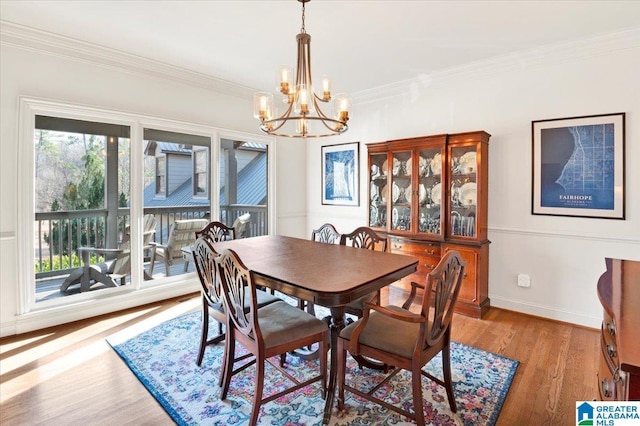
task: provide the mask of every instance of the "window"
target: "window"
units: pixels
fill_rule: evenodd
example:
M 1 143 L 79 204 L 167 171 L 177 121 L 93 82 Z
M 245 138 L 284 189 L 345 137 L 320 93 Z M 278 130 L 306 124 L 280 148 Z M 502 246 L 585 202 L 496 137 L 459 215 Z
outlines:
M 166 157 L 157 157 L 156 160 L 156 195 L 162 196 L 166 195 Z
M 193 190 L 194 197 L 208 197 L 209 192 L 208 189 L 210 178 L 209 180 L 208 167 L 208 150 L 194 148 L 193 157 L 193 168 L 194 172 L 193 183 L 194 183 Z
M 58 297 L 60 292 L 72 295 L 80 285 L 80 277 L 72 274 L 83 267 L 83 254 L 80 247 L 94 247 L 117 250 L 125 237 L 130 195 L 129 141 L 130 127 L 109 123 L 41 115 L 36 115 L 34 134 L 35 240 L 35 252 L 36 302 Z M 88 259 L 91 263 L 102 265 L 114 261 L 115 257 L 106 253 L 87 252 Z M 60 276 L 66 276 L 61 283 Z
M 173 224 L 179 220 L 226 220 L 232 224 L 239 215 L 251 213 L 251 235 L 263 235 L 269 227 L 265 220 L 269 218 L 265 184 L 275 180 L 268 176 L 266 161 L 272 161 L 268 138 L 255 136 L 262 143 L 234 142 L 218 136 L 219 129 L 98 109 L 24 98 L 20 102 L 20 169 L 18 186 L 32 189 L 19 195 L 18 222 L 19 275 L 26 278 L 17 281 L 20 314 L 69 306 L 65 314 L 83 317 L 94 311 L 92 306 L 120 306 L 120 301 L 109 296 L 131 291 L 130 300 L 144 302 L 153 299 L 153 293 L 137 291 L 155 287 L 166 296 L 173 297 L 195 289 L 196 282 L 192 261 L 184 271 L 185 259 L 180 248 L 173 251 L 179 255 L 167 261 L 160 255 L 151 263 L 154 246 L 169 246 Z M 220 187 L 218 169 L 224 167 L 219 154 L 224 151 L 238 160 L 234 173 L 240 185 L 231 190 L 236 199 L 221 211 L 219 197 L 225 192 L 211 189 Z M 116 284 L 109 285 L 95 277 L 111 274 L 110 267 L 122 260 L 124 255 L 126 271 Z M 244 197 L 257 187 L 259 198 L 245 204 Z M 87 302 L 86 309 L 70 308 L 78 302 Z M 87 288 L 82 288 L 82 276 L 90 276 Z M 219 150 L 222 142 L 230 144 L 231 150 Z M 256 174 L 254 166 L 258 164 L 263 173 Z M 233 137 L 248 140 L 247 135 L 240 134 Z M 163 197 L 156 196 L 158 189 L 165 193 Z M 152 121 L 154 126 L 145 126 L 144 121 Z

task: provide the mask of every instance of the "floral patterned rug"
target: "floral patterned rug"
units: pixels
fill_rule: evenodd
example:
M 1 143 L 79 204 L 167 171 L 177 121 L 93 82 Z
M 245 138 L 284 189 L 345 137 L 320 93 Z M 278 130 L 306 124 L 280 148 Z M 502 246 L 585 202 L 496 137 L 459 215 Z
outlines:
M 208 346 L 201 368 L 196 366 L 200 329 L 200 312 L 193 312 L 167 321 L 122 342 L 122 337 L 113 336 L 107 340 L 133 372 L 178 425 L 238 425 L 247 424 L 251 409 L 255 370 L 252 366 L 233 377 L 227 399 L 220 400 L 220 389 L 217 384 L 220 372 L 223 344 Z M 432 425 L 493 425 L 496 421 L 518 365 L 516 361 L 452 341 L 451 358 L 454 389 L 458 412 L 451 413 L 444 388 L 423 377 L 424 408 L 426 423 Z M 259 419 L 259 425 L 321 425 L 324 405 L 319 389 L 319 382 L 263 405 Z M 348 414 L 340 417 L 333 415 L 330 425 L 396 425 L 411 424 L 408 419 L 346 392 Z M 377 392 L 394 404 L 411 405 L 411 387 L 410 374 L 403 371 Z M 367 369 L 359 369 L 351 357 L 346 380 L 367 386 L 380 382 L 382 375 Z M 264 397 L 291 384 L 281 372 L 267 364 Z M 286 367 L 289 373 L 297 377 L 317 371 L 317 361 L 306 361 L 288 354 Z M 441 360 L 439 355 L 424 368 L 437 377 L 441 377 Z M 210 328 L 214 332 L 218 329 L 214 322 Z

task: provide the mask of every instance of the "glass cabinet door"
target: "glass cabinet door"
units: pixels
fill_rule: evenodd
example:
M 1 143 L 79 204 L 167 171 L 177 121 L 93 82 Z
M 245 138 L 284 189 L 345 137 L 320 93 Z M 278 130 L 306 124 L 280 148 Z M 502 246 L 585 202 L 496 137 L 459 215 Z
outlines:
M 441 236 L 443 228 L 442 199 L 445 192 L 442 182 L 442 175 L 444 159 L 441 147 L 437 147 L 419 150 L 418 163 L 415 173 L 419 176 L 418 182 L 419 182 L 417 191 L 419 208 L 418 225 L 418 232 L 422 234 L 427 234 L 433 236 Z
M 389 168 L 391 175 L 389 192 L 391 207 L 391 217 L 390 230 L 395 231 L 411 231 L 412 207 L 413 198 L 412 177 L 412 151 L 393 151 Z
M 466 145 L 464 146 L 452 146 L 450 151 L 451 195 L 449 200 L 451 205 L 450 230 L 451 237 L 457 237 L 476 238 L 477 228 L 477 196 L 478 192 L 477 185 L 478 162 L 476 149 L 476 145 Z
M 389 194 L 387 185 L 388 181 L 387 160 L 388 156 L 385 152 L 381 153 L 370 154 L 369 158 L 370 170 L 370 194 L 369 198 L 370 204 L 370 211 L 369 226 L 376 228 L 386 228 L 387 224 L 387 202 L 389 198 Z

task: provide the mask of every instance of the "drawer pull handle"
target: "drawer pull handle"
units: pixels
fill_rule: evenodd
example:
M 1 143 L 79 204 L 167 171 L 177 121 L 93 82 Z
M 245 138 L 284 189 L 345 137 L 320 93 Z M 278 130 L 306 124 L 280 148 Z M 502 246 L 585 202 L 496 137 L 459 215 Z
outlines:
M 606 328 L 609 333 L 611 336 L 615 335 L 615 325 L 612 320 L 611 322 L 606 323 Z
M 424 264 L 424 266 L 425 268 L 433 270 L 434 269 L 436 265 L 434 265 Z
M 433 249 L 425 249 L 425 252 L 429 255 L 433 255 L 435 254 L 435 250 Z
M 608 379 L 605 379 L 601 381 L 601 388 L 604 396 L 608 398 L 609 398 L 612 396 L 611 391 L 611 386 Z
M 607 351 L 609 355 L 611 358 L 615 358 L 617 356 L 616 349 L 614 344 L 608 344 L 607 347 Z

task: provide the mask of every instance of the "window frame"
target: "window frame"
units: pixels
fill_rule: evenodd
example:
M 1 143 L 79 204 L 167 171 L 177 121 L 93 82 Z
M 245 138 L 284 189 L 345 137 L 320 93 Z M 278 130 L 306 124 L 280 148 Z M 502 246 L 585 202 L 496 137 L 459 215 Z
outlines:
M 261 135 L 233 131 L 174 120 L 151 117 L 143 115 L 21 96 L 19 100 L 19 117 L 18 136 L 19 140 L 18 159 L 19 166 L 18 185 L 20 192 L 17 198 L 17 286 L 17 329 L 33 329 L 35 322 L 50 324 L 80 319 L 129 307 L 190 293 L 198 290 L 199 286 L 195 274 L 172 277 L 153 285 L 154 289 L 150 292 L 149 284 L 144 282 L 142 268 L 132 267 L 131 285 L 101 290 L 98 298 L 96 292 L 81 293 L 76 295 L 35 302 L 35 244 L 33 236 L 35 211 L 34 195 L 34 152 L 33 139 L 36 115 L 47 115 L 55 117 L 110 123 L 129 126 L 131 130 L 130 145 L 131 177 L 131 232 L 132 261 L 135 266 L 143 263 L 142 237 L 141 232 L 143 212 L 143 129 L 147 127 L 163 128 L 172 131 L 203 134 L 211 137 L 211 153 L 208 163 L 210 170 L 217 169 L 219 160 L 220 137 L 260 141 L 269 145 L 269 231 L 275 233 L 275 176 L 276 164 L 275 139 Z M 214 192 L 211 202 L 211 217 L 219 217 L 218 197 Z M 217 173 L 209 173 L 209 188 L 217 188 Z

